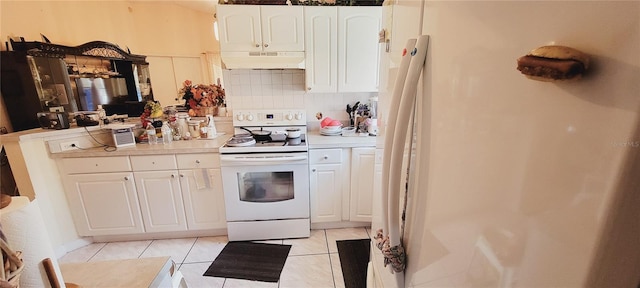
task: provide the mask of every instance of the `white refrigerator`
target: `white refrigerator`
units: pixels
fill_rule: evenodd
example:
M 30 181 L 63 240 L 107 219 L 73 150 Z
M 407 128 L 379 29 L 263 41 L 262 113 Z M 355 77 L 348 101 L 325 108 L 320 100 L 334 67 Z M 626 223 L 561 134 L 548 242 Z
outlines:
M 380 133 L 377 153 L 384 155 L 376 165 L 380 178 L 375 189 L 368 287 L 640 287 L 640 97 L 640 1 L 385 1 L 383 16 L 390 49 L 382 55 L 379 119 Z M 589 54 L 591 66 L 581 80 L 546 82 L 529 79 L 517 70 L 516 60 L 535 48 L 551 44 L 568 46 Z M 425 57 L 418 72 L 417 89 L 411 89 L 410 76 L 404 76 L 402 51 L 409 42 L 407 55 L 411 55 L 411 40 L 425 34 Z M 377 229 L 383 229 L 381 236 L 388 237 L 388 245 L 404 252 L 406 266 L 393 273 L 377 246 Z M 406 137 L 398 136 L 396 128 L 405 122 Z M 408 101 L 398 100 L 403 89 Z

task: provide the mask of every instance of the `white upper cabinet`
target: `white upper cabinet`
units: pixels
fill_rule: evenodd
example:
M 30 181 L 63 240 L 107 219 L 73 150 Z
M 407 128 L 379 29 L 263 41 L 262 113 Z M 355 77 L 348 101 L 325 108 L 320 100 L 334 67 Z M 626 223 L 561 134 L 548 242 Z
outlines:
M 238 52 L 282 52 L 304 51 L 304 39 L 303 6 L 285 6 L 237 5 L 219 5 L 217 12 L 221 51 Z
M 305 74 L 308 91 L 316 93 L 337 92 L 337 78 L 338 50 L 337 39 L 338 35 L 337 24 L 337 7 L 305 7 L 305 66 L 307 67 Z
M 279 6 L 274 5 L 270 6 L 260 6 L 261 15 L 263 50 L 266 51 L 304 51 L 304 40 L 303 7 L 299 6 Z
M 380 45 L 378 42 L 378 36 L 382 26 L 381 7 L 339 7 L 338 12 L 338 73 L 339 77 L 338 86 L 338 92 L 378 92 L 378 77 Z
M 378 35 L 382 25 L 381 7 L 315 7 L 305 6 L 305 35 L 306 47 L 305 51 L 306 81 L 308 92 L 316 93 L 347 92 L 378 92 L 378 79 L 380 44 L 378 42 Z
M 230 5 L 219 5 L 217 9 L 217 13 L 219 32 L 220 51 L 262 51 L 262 42 L 260 18 L 260 6 Z

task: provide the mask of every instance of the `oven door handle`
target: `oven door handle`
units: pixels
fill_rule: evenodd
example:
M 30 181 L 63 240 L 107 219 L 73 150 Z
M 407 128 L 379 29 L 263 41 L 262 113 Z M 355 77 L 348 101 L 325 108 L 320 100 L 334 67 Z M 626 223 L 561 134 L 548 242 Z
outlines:
M 221 162 L 238 164 L 241 163 L 262 163 L 260 164 L 275 163 L 291 162 L 305 160 L 309 158 L 305 155 L 300 155 L 284 157 L 263 157 L 229 156 L 221 155 L 220 158 Z

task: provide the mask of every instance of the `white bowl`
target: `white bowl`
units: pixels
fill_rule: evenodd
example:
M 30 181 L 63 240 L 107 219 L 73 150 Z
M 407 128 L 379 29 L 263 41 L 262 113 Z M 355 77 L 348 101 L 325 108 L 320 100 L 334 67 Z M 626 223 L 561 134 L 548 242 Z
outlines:
M 322 128 L 321 127 L 321 131 L 328 132 L 335 132 L 343 130 L 341 126 L 326 126 Z

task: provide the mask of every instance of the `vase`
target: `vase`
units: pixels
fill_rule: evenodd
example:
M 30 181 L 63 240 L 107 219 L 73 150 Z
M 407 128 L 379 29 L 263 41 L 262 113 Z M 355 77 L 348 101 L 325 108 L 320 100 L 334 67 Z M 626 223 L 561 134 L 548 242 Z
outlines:
M 204 117 L 207 115 L 217 116 L 218 112 L 218 107 L 216 106 L 212 106 L 214 107 L 198 107 L 195 109 L 194 110 L 196 114 L 196 116 L 200 117 Z

